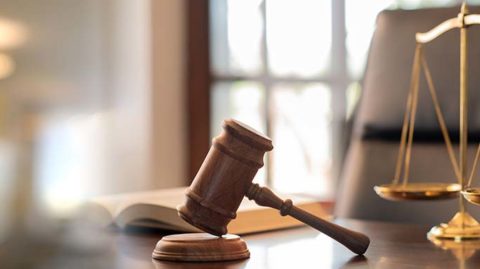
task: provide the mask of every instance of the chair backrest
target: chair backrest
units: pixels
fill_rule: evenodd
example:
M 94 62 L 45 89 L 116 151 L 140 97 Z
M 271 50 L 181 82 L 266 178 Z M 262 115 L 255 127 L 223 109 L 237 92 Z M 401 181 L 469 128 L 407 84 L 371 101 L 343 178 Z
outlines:
M 450 218 L 458 207 L 456 201 L 434 202 L 402 202 L 394 203 L 380 199 L 373 191 L 373 186 L 391 182 L 394 175 L 394 169 L 409 86 L 416 43 L 415 32 L 425 32 L 447 19 L 457 16 L 460 6 L 452 8 L 426 9 L 409 11 L 401 10 L 389 10 L 381 12 L 377 19 L 377 27 L 371 43 L 364 79 L 362 96 L 355 117 L 352 138 L 342 174 L 342 180 L 336 208 L 336 214 L 343 217 L 351 217 L 368 219 L 393 220 L 426 223 L 433 223 Z M 411 175 L 410 180 L 418 182 L 423 181 L 434 181 L 455 182 L 453 171 L 449 161 L 429 92 L 422 73 L 421 77 L 418 109 L 415 128 Z M 452 30 L 431 43 L 424 45 L 424 54 L 429 65 L 438 95 L 440 104 L 453 142 L 458 142 L 459 116 L 459 30 Z M 469 27 L 469 142 L 469 154 L 472 161 L 476 143 L 480 141 L 480 73 L 480 46 L 480 26 Z M 471 13 L 480 13 L 480 8 L 471 8 Z

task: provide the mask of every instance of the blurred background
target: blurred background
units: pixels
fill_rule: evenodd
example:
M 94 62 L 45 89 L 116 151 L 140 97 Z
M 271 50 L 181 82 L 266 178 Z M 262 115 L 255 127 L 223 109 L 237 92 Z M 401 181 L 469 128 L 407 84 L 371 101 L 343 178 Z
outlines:
M 205 156 L 212 138 L 220 133 L 222 120 L 231 117 L 242 121 L 271 137 L 276 148 L 267 157 L 265 168 L 258 173 L 256 181 L 271 186 L 281 192 L 307 193 L 329 199 L 333 198 L 349 135 L 349 125 L 361 92 L 361 80 L 377 14 L 384 9 L 410 9 L 458 5 L 460 1 L 444 0 L 377 0 L 368 2 L 352 0 L 303 0 L 299 1 L 241 0 L 135 0 L 1 0 L 0 8 L 0 233 L 7 231 L 15 217 L 31 211 L 45 212 L 59 217 L 68 216 L 70 210 L 84 200 L 96 195 L 189 185 Z M 472 5 L 479 1 L 468 1 Z

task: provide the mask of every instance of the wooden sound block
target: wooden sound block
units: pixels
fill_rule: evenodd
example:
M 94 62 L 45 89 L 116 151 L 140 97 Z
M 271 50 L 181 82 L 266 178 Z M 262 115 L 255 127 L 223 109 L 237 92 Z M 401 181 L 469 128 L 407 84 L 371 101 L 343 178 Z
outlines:
M 200 262 L 215 261 L 224 261 L 237 260 L 249 258 L 250 253 L 245 242 L 237 235 L 228 234 L 220 237 L 205 233 L 189 233 L 185 234 L 180 234 L 165 236 L 158 242 L 152 254 L 153 259 L 172 261 Z

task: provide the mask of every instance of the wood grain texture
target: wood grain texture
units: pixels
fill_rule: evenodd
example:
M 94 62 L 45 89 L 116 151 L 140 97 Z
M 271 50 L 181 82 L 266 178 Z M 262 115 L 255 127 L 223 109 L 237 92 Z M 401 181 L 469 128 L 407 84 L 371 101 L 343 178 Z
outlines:
M 454 268 L 477 269 L 480 265 L 480 252 L 475 246 L 461 245 L 456 249 L 451 249 L 447 246 L 436 246 L 425 237 L 431 226 L 421 225 L 337 219 L 336 223 L 369 235 L 372 243 L 364 256 L 355 256 L 347 249 L 309 227 L 306 227 L 242 236 L 250 248 L 250 258 L 246 260 L 223 262 L 188 262 L 184 263 L 152 260 L 152 250 L 165 233 L 158 230 L 129 230 L 125 231 L 115 230 L 104 231 L 100 236 L 96 236 L 95 245 L 80 249 L 72 248 L 76 244 L 71 239 L 83 234 L 77 230 L 66 230 L 67 235 L 57 234 L 58 239 L 70 243 L 59 248 L 51 244 L 52 237 L 48 242 L 39 241 L 39 237 L 29 240 L 23 234 L 23 239 L 4 242 L 0 254 L 0 268 L 40 268 L 59 269 L 68 268 L 125 269 L 130 268 L 145 269 L 284 269 L 300 268 L 305 269 L 316 269 L 320 268 L 331 269 L 363 269 L 369 268 L 382 269 L 423 268 L 450 269 Z M 91 238 L 92 234 L 89 229 L 82 237 Z M 64 237 L 70 235 L 66 241 Z
M 186 183 L 190 184 L 200 166 L 208 151 L 210 143 L 210 87 L 211 81 L 210 77 L 209 28 L 209 0 L 196 0 L 194 1 L 186 1 L 187 9 L 187 90 L 188 119 L 189 171 L 189 177 Z
M 212 261 L 227 261 L 245 259 L 249 257 L 250 253 L 244 241 L 238 236 L 229 234 L 219 237 L 204 233 L 191 233 L 189 234 L 182 234 L 165 236 L 158 242 L 152 254 L 152 258 L 160 260 L 175 261 L 203 262 Z
M 352 256 L 350 250 L 331 243 L 326 236 L 319 236 L 315 230 L 307 227 L 252 235 L 243 237 L 249 246 L 253 246 L 250 259 L 242 261 L 223 263 L 204 263 L 180 264 L 168 262 L 155 262 L 156 269 L 170 269 L 237 268 L 250 269 L 257 268 L 272 269 L 295 268 L 309 269 L 324 268 L 362 269 L 373 268 L 377 269 L 406 268 L 432 268 L 441 269 L 462 268 L 467 269 L 480 268 L 480 252 L 477 247 L 465 245 L 452 249 L 445 246 L 437 246 L 428 240 L 425 235 L 431 227 L 421 225 L 339 219 L 337 223 L 354 230 L 358 230 L 370 236 L 371 240 L 371 245 L 364 256 Z M 289 255 L 276 255 L 278 248 Z
M 245 195 L 259 205 L 279 209 L 282 216 L 289 215 L 313 227 L 338 241 L 357 254 L 363 254 L 367 250 L 369 243 L 368 237 L 360 233 L 349 230 L 321 219 L 309 213 L 294 206 L 291 200 L 283 201 L 267 188 L 251 183 L 259 168 L 263 167 L 263 157 L 266 152 L 273 149 L 272 140 L 240 122 L 233 120 L 225 120 L 223 127 L 223 132 L 213 140 L 213 145 L 190 187 L 186 194 L 186 202 L 178 208 L 179 215 L 186 221 L 204 231 L 219 236 L 227 233 L 227 224 L 236 217 L 236 212 L 242 200 Z
M 194 180 L 187 191 L 185 204 L 179 207 L 179 215 L 188 222 L 204 231 L 219 236 L 227 233 L 227 224 L 236 217 L 236 212 L 256 173 L 263 165 L 263 159 L 265 152 L 273 148 L 271 140 L 239 122 L 234 120 L 226 120 L 223 125 L 224 131 L 214 139 L 213 144 Z
M 334 239 L 345 246 L 353 252 L 357 254 L 364 254 L 369 246 L 370 242 L 369 238 L 365 235 L 361 233 L 353 231 L 330 222 L 317 217 L 299 208 L 295 207 L 290 199 L 284 201 L 277 196 L 270 190 L 267 188 L 261 187 L 257 184 L 252 184 L 246 195 L 249 199 L 254 200 L 257 204 L 278 209 L 282 216 L 291 216 L 307 224 Z

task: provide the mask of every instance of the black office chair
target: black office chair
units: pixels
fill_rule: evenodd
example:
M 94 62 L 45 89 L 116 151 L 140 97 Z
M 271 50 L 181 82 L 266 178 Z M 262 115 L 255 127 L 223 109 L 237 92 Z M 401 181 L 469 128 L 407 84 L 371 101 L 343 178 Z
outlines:
M 410 79 L 415 48 L 415 33 L 427 31 L 445 20 L 456 16 L 459 12 L 459 7 L 452 8 L 426 9 L 409 11 L 401 10 L 382 11 L 377 18 L 377 27 L 371 43 L 363 84 L 363 92 L 354 121 L 350 144 L 344 166 L 335 210 L 335 214 L 340 217 L 435 224 L 449 220 L 458 209 L 458 200 L 450 200 L 430 202 L 393 202 L 381 199 L 373 190 L 374 185 L 390 183 L 393 179 Z M 413 143 L 410 182 L 457 182 L 448 156 L 425 80 L 422 73 L 418 108 Z M 459 109 L 459 30 L 452 30 L 424 47 L 426 60 L 429 64 L 438 95 L 440 104 L 454 145 L 454 149 L 458 151 Z M 469 144 L 468 148 L 470 168 L 480 135 L 480 27 L 473 26 L 470 31 L 469 54 L 469 88 L 470 92 L 469 115 Z M 480 208 L 468 207 L 475 217 L 480 218 Z M 471 8 L 471 13 L 480 13 L 480 8 Z M 480 184 L 480 180 L 474 178 L 474 182 Z

